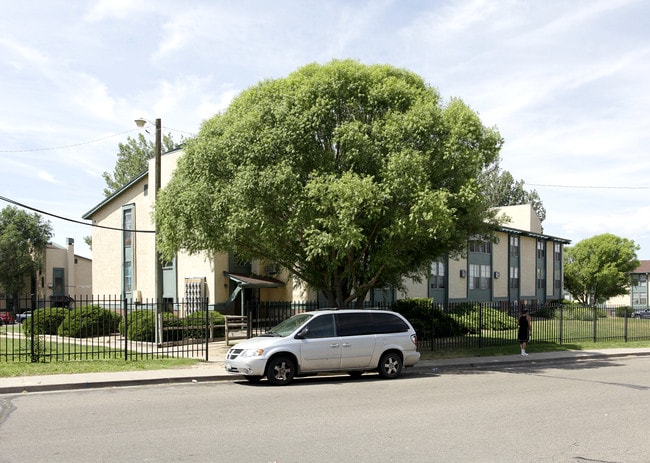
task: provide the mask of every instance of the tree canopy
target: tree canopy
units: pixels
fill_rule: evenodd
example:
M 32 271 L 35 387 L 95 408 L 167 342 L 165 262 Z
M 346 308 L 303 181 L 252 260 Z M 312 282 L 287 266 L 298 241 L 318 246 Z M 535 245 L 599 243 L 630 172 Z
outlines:
M 42 220 L 41 216 L 37 214 L 30 214 L 11 206 L 7 206 L 0 213 L 0 286 L 6 294 L 17 298 L 23 290 L 27 278 L 35 275 L 41 264 L 45 248 L 52 236 L 52 229 L 50 223 Z
M 580 241 L 574 246 L 565 248 L 564 286 L 577 300 L 584 304 L 591 305 L 604 302 L 609 298 L 625 294 L 629 288 L 630 280 L 629 273 L 638 267 L 639 263 L 636 252 L 641 248 L 631 240 L 607 233 L 599 235 Z
M 204 122 L 197 137 L 189 141 L 170 182 L 162 190 L 155 209 L 159 249 L 167 259 L 180 250 L 191 252 L 232 252 L 241 259 L 259 259 L 277 263 L 311 287 L 322 292 L 331 306 L 342 307 L 361 303 L 371 289 L 402 285 L 403 277 L 421 277 L 436 258 L 465 249 L 469 235 L 489 235 L 495 220 L 477 181 L 479 173 L 497 160 L 503 140 L 495 129 L 484 127 L 476 113 L 456 97 L 443 104 L 437 91 L 412 72 L 387 65 L 366 65 L 350 60 L 304 66 L 287 77 L 264 81 L 242 92 L 225 111 Z
M 127 137 L 127 143 L 118 143 L 118 158 L 113 173 L 105 172 L 102 175 L 107 185 L 103 192 L 107 198 L 147 169 L 147 161 L 154 157 L 155 143 L 140 133 L 137 138 Z M 175 148 L 175 143 L 170 134 L 162 136 L 162 148 L 163 152 L 171 150 Z
M 479 179 L 483 186 L 483 191 L 488 201 L 492 206 L 497 207 L 526 204 L 530 204 L 542 223 L 546 219 L 546 211 L 540 198 L 536 190 L 526 190 L 524 180 L 515 180 L 509 171 L 501 169 L 498 164 L 494 164 L 480 174 Z

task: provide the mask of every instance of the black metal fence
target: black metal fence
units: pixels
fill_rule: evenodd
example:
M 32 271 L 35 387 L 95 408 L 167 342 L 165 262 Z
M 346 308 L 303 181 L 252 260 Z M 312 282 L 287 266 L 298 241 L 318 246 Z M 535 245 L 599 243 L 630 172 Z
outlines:
M 148 301 L 138 302 L 116 298 L 91 298 L 64 304 L 32 300 L 30 305 L 23 301 L 17 307 L 34 307 L 30 310 L 0 309 L 0 315 L 10 319 L 0 329 L 0 362 L 43 362 L 112 359 L 132 360 L 171 357 L 187 357 L 209 361 L 209 346 L 211 342 L 224 340 L 224 313 L 243 315 L 247 324 L 242 337 L 256 336 L 294 314 L 319 308 L 318 302 L 260 302 L 248 305 L 239 314 L 235 309 L 208 305 L 208 301 L 184 301 L 175 303 Z M 406 316 L 417 330 L 420 349 L 441 350 L 480 348 L 515 344 L 517 340 L 517 319 L 523 305 L 510 303 L 461 303 L 442 305 L 426 299 L 399 301 L 379 308 L 399 312 Z M 564 344 L 606 341 L 623 341 L 650 340 L 650 319 L 633 319 L 630 307 L 592 307 L 558 304 L 526 305 L 533 320 L 532 342 Z
M 133 360 L 172 357 L 186 357 L 208 360 L 208 342 L 223 337 L 223 324 L 221 314 L 209 311 L 207 301 L 180 302 L 173 304 L 150 301 L 138 302 L 116 298 L 87 298 L 61 304 L 43 300 L 22 301 L 17 307 L 34 307 L 30 309 L 2 309 L 6 320 L 0 328 L 0 362 L 42 362 L 115 359 Z
M 532 342 L 563 344 L 593 342 L 620 341 L 624 342 L 650 340 L 650 319 L 634 318 L 632 309 L 628 306 L 591 307 L 560 303 L 523 305 L 512 303 L 469 303 L 465 302 L 444 305 L 425 300 L 409 300 L 396 302 L 391 309 L 401 313 L 409 319 L 418 333 L 420 349 L 443 350 L 481 348 L 485 347 L 509 345 L 517 342 L 518 318 L 523 308 L 528 309 L 533 322 Z

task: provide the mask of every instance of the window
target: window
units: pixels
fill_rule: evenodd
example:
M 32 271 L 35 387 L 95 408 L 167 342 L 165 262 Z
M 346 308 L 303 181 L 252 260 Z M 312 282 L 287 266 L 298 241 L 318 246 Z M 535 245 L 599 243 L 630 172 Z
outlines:
M 323 315 L 325 316 L 316 317 L 306 326 L 309 330 L 308 334 L 304 337 L 308 339 L 330 337 L 336 336 L 334 321 L 333 315 Z
M 404 321 L 397 316 L 389 312 L 372 314 L 373 326 L 373 332 L 377 334 L 405 332 L 409 330 L 409 327 L 404 322 Z
M 372 332 L 372 323 L 371 314 L 369 313 L 354 313 L 336 314 L 339 336 L 353 336 L 371 334 Z
M 123 233 L 124 247 L 131 247 L 132 245 L 133 232 L 131 231 L 133 228 L 133 209 L 125 209 L 123 212 Z
M 509 269 L 509 287 L 514 289 L 519 288 L 519 268 L 512 265 Z
M 433 263 L 431 268 L 431 272 L 430 285 L 431 289 L 442 289 L 446 287 L 445 278 L 445 263 L 437 261 Z
M 491 266 L 487 265 L 469 264 L 469 290 L 485 290 L 490 289 L 491 277 L 490 279 L 491 270 Z
M 541 240 L 538 240 L 537 243 L 537 258 L 539 259 L 543 259 L 545 256 L 545 242 Z
M 537 288 L 540 289 L 544 289 L 545 287 L 545 273 L 543 268 L 537 268 Z
M 134 272 L 135 262 L 135 244 L 134 240 L 135 236 L 132 230 L 134 229 L 134 220 L 135 208 L 132 203 L 123 207 L 122 212 L 122 227 L 123 231 L 122 258 L 122 285 L 125 297 L 130 297 L 135 285 L 135 276 Z
M 475 253 L 486 254 L 490 254 L 492 251 L 492 242 L 488 240 L 482 239 L 472 239 L 469 243 L 469 251 Z
M 557 262 L 561 262 L 562 260 L 562 245 L 559 243 L 554 243 L 554 261 Z
M 131 261 L 124 261 L 124 291 L 129 292 L 133 290 L 133 267 Z
M 519 241 L 520 243 L 519 236 L 517 236 L 511 235 L 509 239 L 510 249 L 510 255 L 514 257 L 520 256 L 519 255 Z

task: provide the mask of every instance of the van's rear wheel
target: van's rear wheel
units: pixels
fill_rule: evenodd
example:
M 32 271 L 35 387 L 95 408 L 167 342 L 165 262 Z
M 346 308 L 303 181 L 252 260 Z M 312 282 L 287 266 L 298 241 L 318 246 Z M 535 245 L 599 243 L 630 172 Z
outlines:
M 383 354 L 379 361 L 378 370 L 380 376 L 384 378 L 389 379 L 396 378 L 401 372 L 403 364 L 402 357 L 398 353 L 393 351 L 390 351 Z
M 293 379 L 295 375 L 296 369 L 294 362 L 288 357 L 281 356 L 270 359 L 267 368 L 267 380 L 273 385 L 285 385 L 290 383 Z

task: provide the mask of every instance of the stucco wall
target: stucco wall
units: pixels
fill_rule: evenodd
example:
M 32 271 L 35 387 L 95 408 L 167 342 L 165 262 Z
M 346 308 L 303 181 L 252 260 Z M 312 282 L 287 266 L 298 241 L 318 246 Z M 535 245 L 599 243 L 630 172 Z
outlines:
M 534 298 L 536 295 L 536 244 L 537 240 L 534 238 L 521 236 L 520 241 L 520 298 Z

